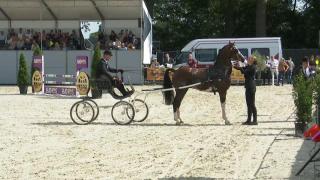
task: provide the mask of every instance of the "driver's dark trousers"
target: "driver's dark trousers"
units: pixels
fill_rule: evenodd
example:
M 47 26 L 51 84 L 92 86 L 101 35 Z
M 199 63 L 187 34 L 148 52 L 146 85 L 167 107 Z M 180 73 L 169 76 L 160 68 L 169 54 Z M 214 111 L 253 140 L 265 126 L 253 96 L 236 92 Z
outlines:
M 257 122 L 257 112 L 255 104 L 255 95 L 256 89 L 255 85 L 251 84 L 247 87 L 246 88 L 246 93 L 245 91 L 246 99 L 248 113 L 247 122 L 251 122 L 251 118 L 253 114 L 253 122 Z
M 101 75 L 99 79 L 105 80 L 111 82 L 110 84 L 115 87 L 120 91 L 123 96 L 127 95 L 127 92 L 122 82 L 118 81 L 120 82 L 116 82 L 116 81 L 111 78 L 113 77 L 109 77 L 105 75 Z

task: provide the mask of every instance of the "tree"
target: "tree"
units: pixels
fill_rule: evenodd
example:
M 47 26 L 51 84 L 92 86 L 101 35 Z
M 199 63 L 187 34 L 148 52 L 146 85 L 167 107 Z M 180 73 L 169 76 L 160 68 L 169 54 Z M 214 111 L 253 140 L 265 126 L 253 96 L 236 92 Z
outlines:
M 259 37 L 265 37 L 266 35 L 266 8 L 267 0 L 256 0 L 256 36 Z

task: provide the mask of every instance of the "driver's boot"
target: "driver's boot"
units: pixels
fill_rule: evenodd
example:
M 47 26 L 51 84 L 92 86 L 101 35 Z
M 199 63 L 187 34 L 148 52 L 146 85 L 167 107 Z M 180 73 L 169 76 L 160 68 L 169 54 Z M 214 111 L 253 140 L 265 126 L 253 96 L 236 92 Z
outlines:
M 119 87 L 117 87 L 124 97 L 125 96 L 131 96 L 133 93 L 133 91 L 128 91 L 125 89 L 123 84 L 119 85 L 117 86 Z

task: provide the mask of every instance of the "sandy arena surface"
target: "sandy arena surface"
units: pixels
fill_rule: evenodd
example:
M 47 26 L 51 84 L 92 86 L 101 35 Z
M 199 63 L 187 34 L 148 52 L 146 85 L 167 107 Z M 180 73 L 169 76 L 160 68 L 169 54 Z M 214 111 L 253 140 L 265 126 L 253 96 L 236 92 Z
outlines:
M 150 109 L 149 117 L 145 122 L 122 126 L 117 125 L 113 122 L 110 113 L 112 109 L 103 109 L 95 123 L 84 126 L 74 125 L 69 116 L 70 107 L 77 99 L 30 95 L 18 95 L 18 87 L 0 87 L 0 179 L 184 179 L 199 179 L 214 178 L 237 179 L 299 179 L 293 176 L 308 158 L 313 143 L 294 136 L 294 106 L 291 94 L 291 86 L 287 85 L 282 87 L 257 87 L 256 102 L 258 113 L 259 126 L 244 126 L 240 123 L 246 120 L 246 110 L 243 86 L 232 86 L 228 92 L 226 113 L 233 125 L 225 126 L 221 116 L 221 110 L 218 95 L 194 90 L 189 90 L 181 106 L 181 115 L 185 124 L 177 127 L 173 121 L 172 106 L 164 106 L 161 93 L 150 94 L 146 101 Z M 99 105 L 111 105 L 116 102 L 108 95 L 104 95 L 103 99 L 97 100 Z M 312 179 L 313 175 L 313 165 L 309 165 L 300 179 Z M 153 86 L 137 87 L 138 91 L 144 88 L 152 88 Z

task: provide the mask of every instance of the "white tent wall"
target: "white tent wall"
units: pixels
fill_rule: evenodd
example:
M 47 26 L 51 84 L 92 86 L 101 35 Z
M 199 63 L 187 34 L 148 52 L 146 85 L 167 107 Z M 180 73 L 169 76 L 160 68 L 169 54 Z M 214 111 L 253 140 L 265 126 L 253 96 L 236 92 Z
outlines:
M 142 8 L 143 0 L 75 0 L 12 0 L 0 0 L 0 6 L 6 14 L 0 13 L 0 31 L 7 33 L 10 28 L 14 28 L 17 33 L 19 28 L 26 29 L 33 29 L 38 32 L 42 29 L 48 31 L 54 29 L 60 29 L 64 32 L 69 32 L 80 29 L 80 20 L 94 21 L 102 19 L 103 28 L 108 36 L 113 29 L 117 34 L 123 29 L 127 29 L 133 32 L 136 36 L 141 38 L 141 49 L 130 51 L 113 51 L 114 54 L 112 64 L 115 67 L 129 70 L 124 74 L 130 76 L 131 80 L 134 84 L 143 84 L 143 61 L 144 57 L 148 58 L 147 62 L 150 61 L 150 53 L 146 57 L 144 52 L 150 52 L 152 48 L 148 46 L 145 51 L 144 45 L 152 45 L 152 35 L 148 34 L 148 42 L 144 44 L 143 29 L 143 11 L 147 11 L 146 7 Z M 88 55 L 91 64 L 92 52 L 87 50 L 73 51 L 44 51 L 45 56 L 46 68 L 47 73 L 60 74 L 73 73 L 74 69 L 74 57 L 78 55 Z M 0 84 L 15 84 L 16 82 L 19 53 L 23 51 L 10 50 L 0 50 Z M 32 53 L 31 51 L 24 51 L 29 66 L 30 65 Z

